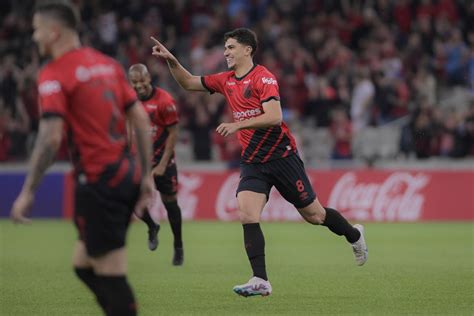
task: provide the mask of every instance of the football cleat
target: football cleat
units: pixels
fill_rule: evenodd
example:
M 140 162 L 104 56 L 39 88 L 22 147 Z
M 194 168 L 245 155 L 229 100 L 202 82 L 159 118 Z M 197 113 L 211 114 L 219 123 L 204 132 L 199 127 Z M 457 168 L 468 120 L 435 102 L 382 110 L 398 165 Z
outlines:
M 364 228 L 363 226 L 359 224 L 355 224 L 353 227 L 360 231 L 360 236 L 359 240 L 354 243 L 352 243 L 352 247 L 356 262 L 357 265 L 362 266 L 367 261 L 368 257 L 368 249 L 365 241 L 364 234 Z
M 234 286 L 233 291 L 237 294 L 244 297 L 255 296 L 259 295 L 264 296 L 269 296 L 272 292 L 272 288 L 270 282 L 258 277 L 253 276 L 246 284 L 238 285 Z
M 158 237 L 158 233 L 160 229 L 160 225 L 156 225 L 153 227 L 149 228 L 148 233 L 148 246 L 149 250 L 153 251 L 157 249 L 159 242 Z
M 184 255 L 183 248 L 174 248 L 174 254 L 173 258 L 172 263 L 174 266 L 179 266 L 183 265 L 184 259 Z

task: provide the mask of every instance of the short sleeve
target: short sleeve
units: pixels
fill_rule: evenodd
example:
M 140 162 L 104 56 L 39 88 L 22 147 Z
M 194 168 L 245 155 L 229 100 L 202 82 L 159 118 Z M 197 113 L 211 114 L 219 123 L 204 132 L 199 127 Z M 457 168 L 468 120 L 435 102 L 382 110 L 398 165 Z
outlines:
M 262 73 L 259 77 L 257 81 L 256 87 L 258 94 L 260 105 L 273 99 L 278 101 L 280 100 L 279 89 L 278 83 L 274 75 L 267 71 Z
M 60 77 L 56 74 L 49 68 L 45 68 L 40 72 L 38 79 L 38 101 L 42 118 L 45 118 L 55 116 L 65 117 L 67 110 L 67 101 L 65 89 L 64 85 L 61 81 Z
M 162 120 L 163 125 L 166 126 L 171 126 L 177 124 L 179 120 L 176 104 L 175 100 L 167 93 L 164 95 L 166 96 L 165 101 L 159 106 L 161 107 L 157 107 L 156 111 L 159 111 L 158 115 Z
M 217 92 L 222 94 L 224 90 L 224 88 L 226 77 L 225 73 L 221 73 L 204 76 L 201 77 L 201 82 L 202 84 L 211 94 Z

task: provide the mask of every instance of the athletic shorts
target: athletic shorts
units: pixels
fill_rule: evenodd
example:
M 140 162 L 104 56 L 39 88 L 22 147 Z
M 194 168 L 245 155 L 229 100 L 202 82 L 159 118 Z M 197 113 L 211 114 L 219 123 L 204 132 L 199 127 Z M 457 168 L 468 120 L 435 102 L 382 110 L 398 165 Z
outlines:
M 178 189 L 178 176 L 176 163 L 170 163 L 167 167 L 164 174 L 161 176 L 154 176 L 154 180 L 156 188 L 160 193 L 167 195 L 173 195 L 177 193 Z
M 243 191 L 249 191 L 266 194 L 268 200 L 270 189 L 274 186 L 286 200 L 297 208 L 304 208 L 313 202 L 316 197 L 311 184 L 306 174 L 303 162 L 297 154 L 263 163 L 250 164 L 240 163 L 241 170 L 239 186 L 236 193 Z
M 126 235 L 130 220 L 132 214 L 139 195 L 140 185 L 139 181 L 140 177 L 137 172 L 136 165 L 131 157 L 125 157 L 119 163 L 114 166 L 109 166 L 97 182 L 91 183 L 87 183 L 79 176 L 76 182 L 75 193 L 75 201 L 74 222 L 79 234 L 79 239 L 84 242 L 88 255 L 92 257 L 99 257 L 113 250 L 121 248 L 125 246 Z

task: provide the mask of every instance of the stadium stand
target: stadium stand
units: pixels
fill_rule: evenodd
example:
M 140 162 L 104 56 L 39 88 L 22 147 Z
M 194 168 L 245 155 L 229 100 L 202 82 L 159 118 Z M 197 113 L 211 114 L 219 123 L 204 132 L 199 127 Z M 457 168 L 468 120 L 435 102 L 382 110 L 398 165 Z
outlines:
M 78 1 L 84 21 L 81 27 L 81 41 L 119 59 L 125 68 L 138 61 L 148 64 L 154 83 L 172 92 L 179 101 L 182 133 L 177 151 L 184 161 L 229 161 L 229 166 L 235 165 L 235 148 L 224 143 L 212 133 L 218 122 L 229 119 L 223 97 L 184 93 L 169 75 L 165 65 L 151 57 L 149 36 L 153 35 L 163 40 L 194 74 L 204 74 L 225 69 L 222 54 L 222 34 L 235 27 L 250 27 L 259 34 L 260 45 L 256 59 L 278 76 L 283 105 L 292 118 L 290 125 L 299 134 L 304 157 L 310 165 L 327 159 L 372 161 L 378 159 L 445 157 L 459 158 L 474 156 L 474 2 L 467 0 L 412 0 L 402 1 L 386 0 L 306 1 L 256 1 L 244 0 L 212 1 L 196 0 L 188 1 L 148 0 Z M 0 92 L 0 161 L 25 161 L 34 139 L 38 124 L 35 81 L 37 71 L 45 61 L 39 59 L 31 40 L 31 14 L 34 0 L 17 1 L 9 0 L 0 3 Z M 65 146 L 57 158 L 66 159 Z M 343 110 L 348 120 L 334 113 Z M 354 117 L 360 108 L 365 117 Z M 345 133 L 350 135 L 347 141 L 339 139 Z

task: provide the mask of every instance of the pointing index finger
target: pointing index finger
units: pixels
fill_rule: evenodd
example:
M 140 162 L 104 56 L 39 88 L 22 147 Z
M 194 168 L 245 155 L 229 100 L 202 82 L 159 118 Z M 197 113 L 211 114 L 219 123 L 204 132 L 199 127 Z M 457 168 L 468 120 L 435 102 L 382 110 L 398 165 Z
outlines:
M 152 36 L 149 37 L 157 44 L 161 44 L 160 43 L 157 39 Z

